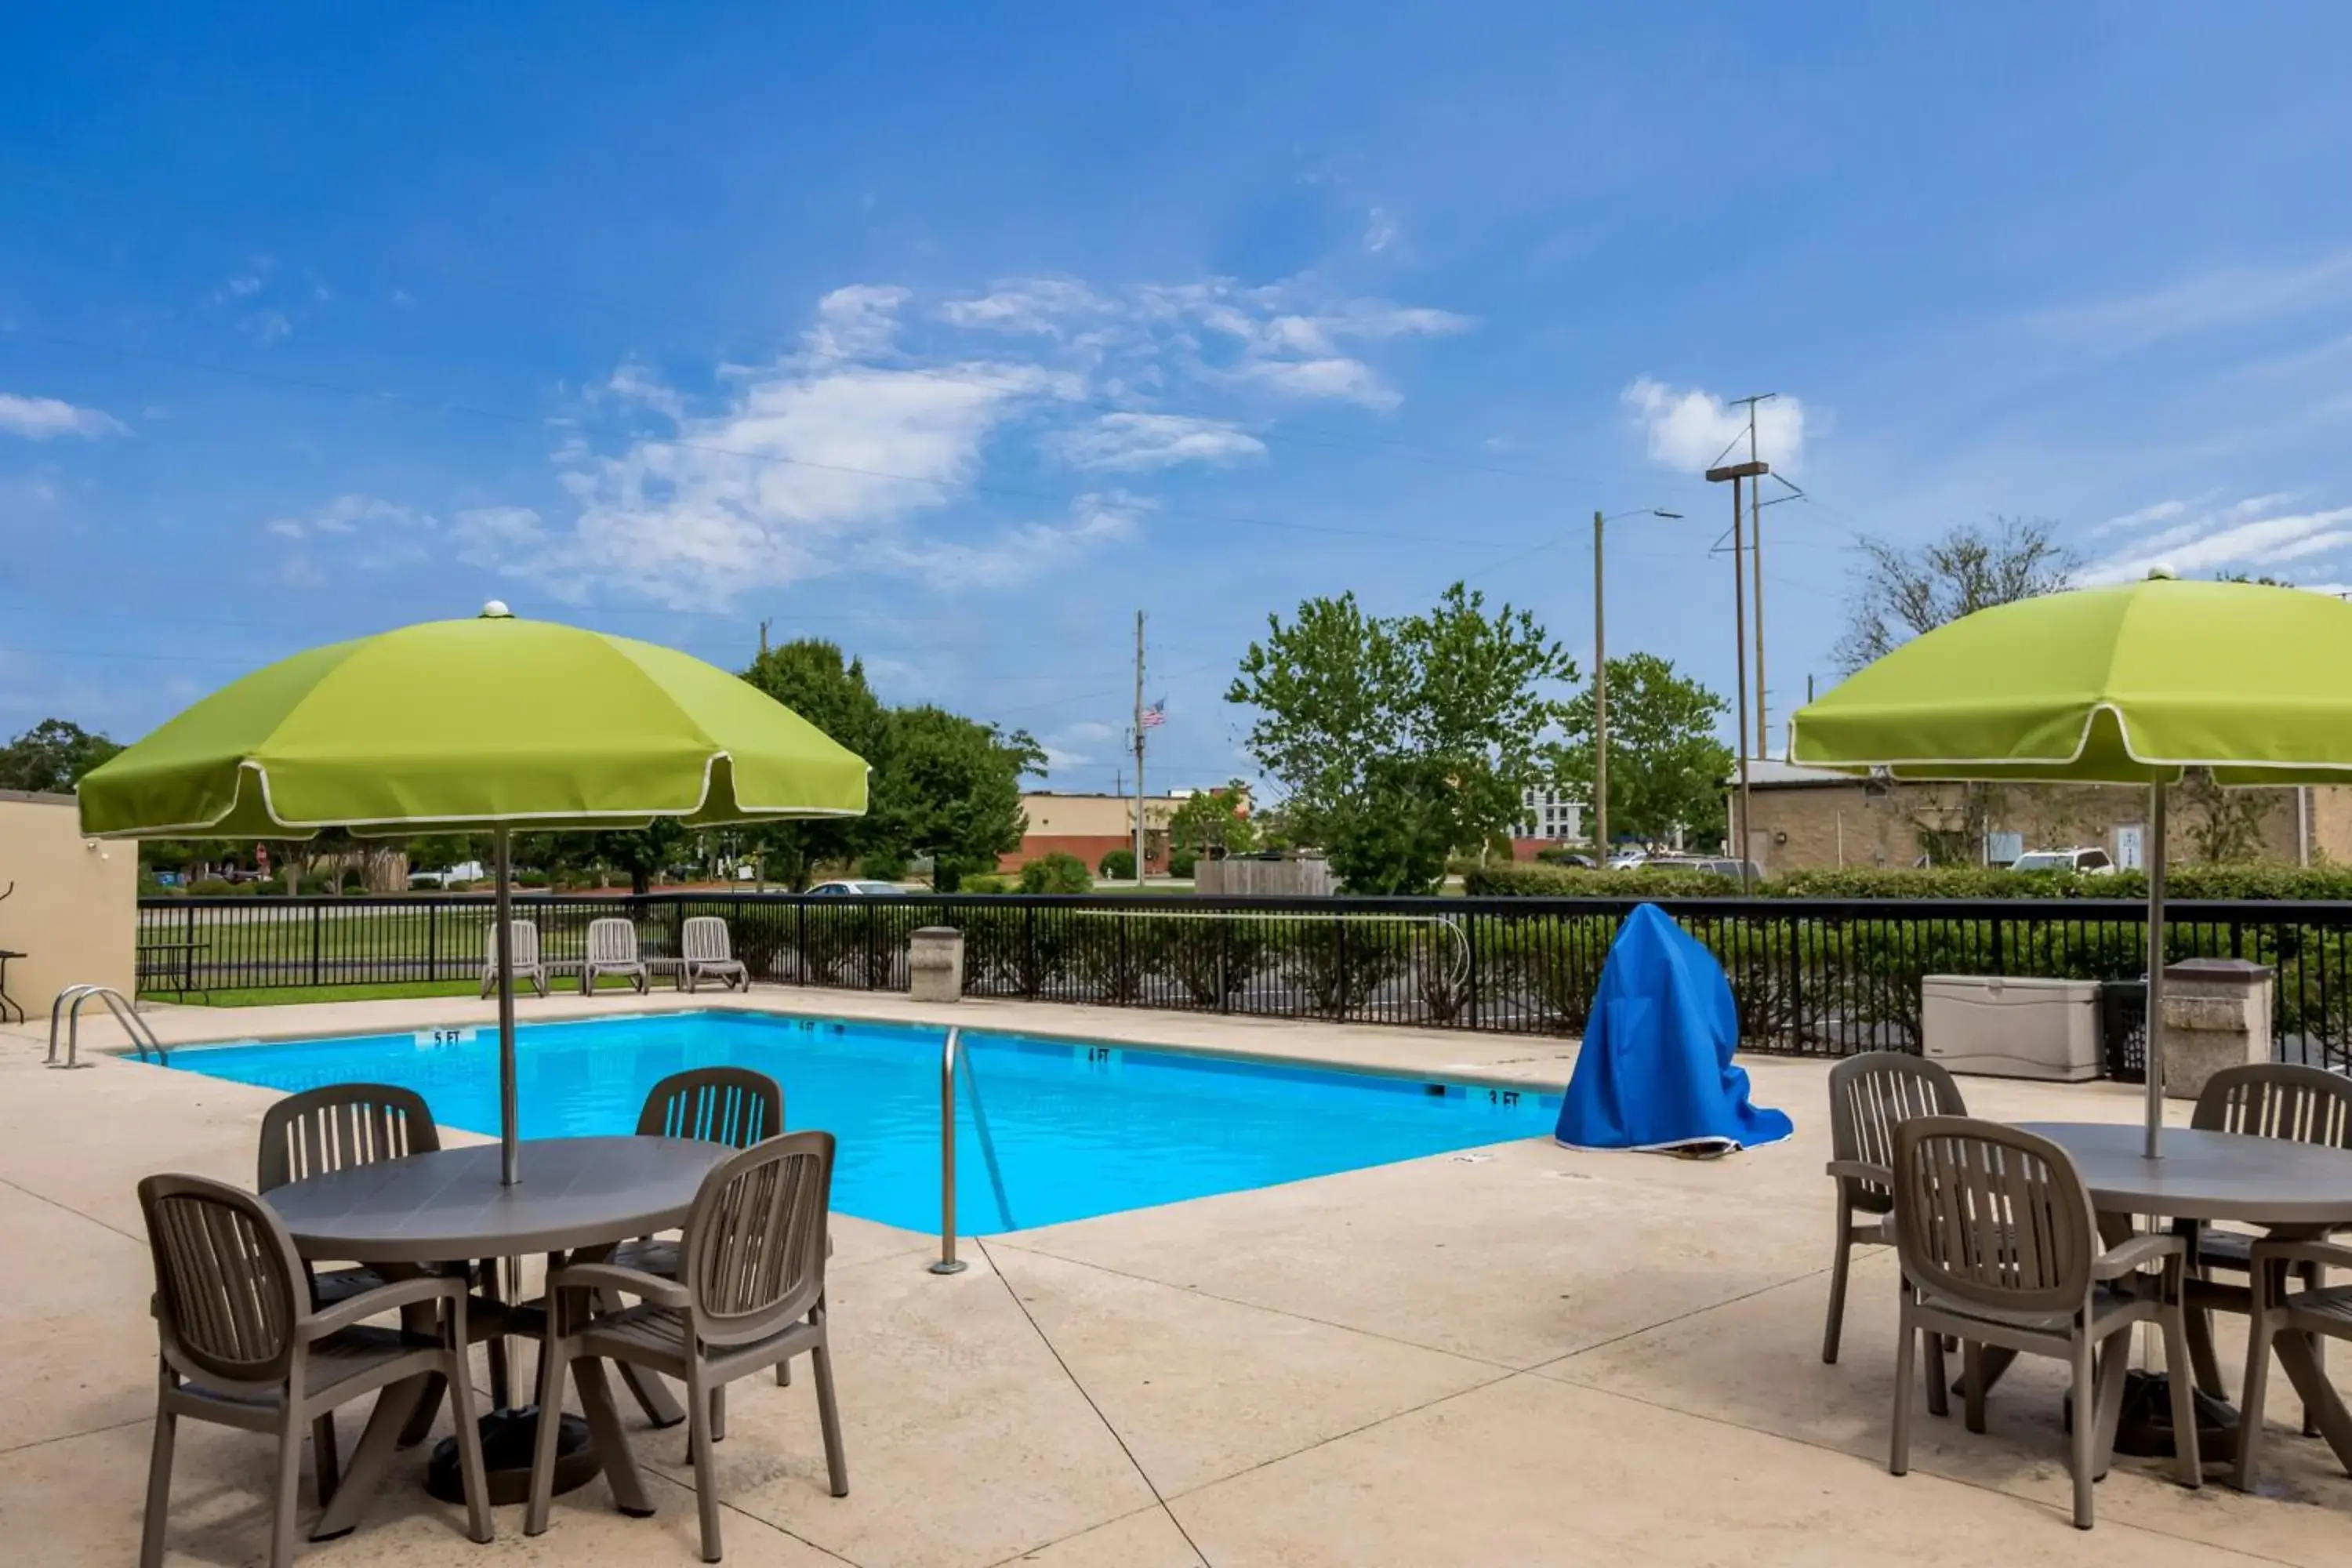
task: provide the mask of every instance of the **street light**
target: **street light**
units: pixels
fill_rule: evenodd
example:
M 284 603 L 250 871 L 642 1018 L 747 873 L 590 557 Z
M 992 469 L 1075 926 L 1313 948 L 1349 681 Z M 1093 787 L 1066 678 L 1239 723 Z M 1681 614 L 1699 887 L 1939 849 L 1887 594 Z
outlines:
M 1598 868 L 1606 869 L 1609 858 L 1607 789 L 1607 731 L 1603 529 L 1607 521 L 1644 514 L 1664 520 L 1680 520 L 1682 513 L 1653 508 L 1633 510 L 1606 516 L 1596 510 L 1593 521 L 1594 561 L 1595 679 L 1595 770 L 1593 792 L 1594 822 L 1593 839 Z

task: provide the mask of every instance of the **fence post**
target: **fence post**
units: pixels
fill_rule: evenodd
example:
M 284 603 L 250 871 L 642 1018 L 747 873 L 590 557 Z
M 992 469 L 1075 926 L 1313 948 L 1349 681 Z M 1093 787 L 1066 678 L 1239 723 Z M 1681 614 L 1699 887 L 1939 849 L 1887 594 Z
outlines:
M 310 984 L 315 987 L 322 984 L 322 956 L 321 948 L 323 927 L 323 904 L 313 902 L 312 909 Z
M 436 982 L 441 978 L 438 961 L 438 903 L 427 902 L 426 907 L 428 921 L 428 935 L 425 971 L 425 979 L 430 982 Z
M 1021 972 L 1024 996 L 1034 1001 L 1039 994 L 1038 980 L 1039 976 L 1035 939 L 1035 905 L 1024 903 L 1023 907 L 1024 947 Z
M 809 963 L 807 948 L 807 895 L 804 889 L 794 895 L 796 900 L 797 931 L 795 949 L 795 982 L 804 987 L 807 984 Z
M 1465 911 L 1462 927 L 1467 952 L 1466 972 L 1467 994 L 1463 1010 L 1466 1027 L 1474 1031 L 1479 1027 L 1479 1002 L 1481 992 L 1479 955 L 1479 922 L 1475 911 Z

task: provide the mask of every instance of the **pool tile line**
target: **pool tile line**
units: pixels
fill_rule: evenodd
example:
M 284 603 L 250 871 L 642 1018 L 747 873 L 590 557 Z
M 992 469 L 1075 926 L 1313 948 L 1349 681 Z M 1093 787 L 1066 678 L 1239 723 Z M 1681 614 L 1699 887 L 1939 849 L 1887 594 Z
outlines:
M 1173 1512 L 1157 1483 L 1139 1462 L 1129 1445 L 1069 1364 L 1012 1283 L 997 1266 L 987 1241 L 973 1237 L 973 1246 L 988 1263 L 990 1270 L 1075 1390 L 1079 1394 L 1102 1426 L 1118 1447 L 1134 1471 L 1203 1568 L 1213 1568 L 1205 1553 Z M 1117 1520 L 1099 1521 L 1096 1529 Z M 1042 1549 L 1043 1544 L 1026 1549 L 1031 1552 Z

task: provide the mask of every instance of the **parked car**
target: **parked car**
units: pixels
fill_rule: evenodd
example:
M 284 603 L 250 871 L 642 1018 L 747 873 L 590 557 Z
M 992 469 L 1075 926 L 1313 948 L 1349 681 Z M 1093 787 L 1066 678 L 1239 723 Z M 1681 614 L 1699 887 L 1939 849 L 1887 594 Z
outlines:
M 910 890 L 900 884 L 875 879 L 833 879 L 814 884 L 808 890 L 809 894 L 822 896 L 903 896 Z
M 2033 851 L 2022 855 L 2010 865 L 2009 869 L 2021 872 L 2059 871 L 2087 875 L 2113 874 L 2117 868 L 2105 850 L 2095 847 L 2081 847 L 2073 848 Z

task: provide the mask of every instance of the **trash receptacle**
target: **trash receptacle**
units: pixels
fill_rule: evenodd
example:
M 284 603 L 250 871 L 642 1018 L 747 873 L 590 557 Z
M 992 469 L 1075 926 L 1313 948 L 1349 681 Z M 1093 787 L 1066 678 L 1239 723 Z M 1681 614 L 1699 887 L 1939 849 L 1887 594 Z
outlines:
M 931 927 L 916 929 L 910 935 L 908 959 L 910 999 L 919 1002 L 957 1002 L 961 999 L 963 978 L 963 932 L 951 927 Z

